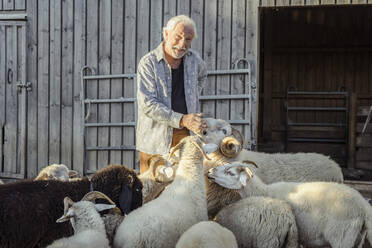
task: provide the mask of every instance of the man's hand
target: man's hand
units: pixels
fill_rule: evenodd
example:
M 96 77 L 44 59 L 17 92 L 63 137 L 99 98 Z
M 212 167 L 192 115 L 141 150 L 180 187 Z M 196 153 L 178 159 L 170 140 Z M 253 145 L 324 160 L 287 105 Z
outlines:
M 202 119 L 202 113 L 198 113 L 200 114 L 186 114 L 181 118 L 180 125 L 181 127 L 185 127 L 189 130 L 194 132 L 195 133 L 200 134 L 204 129 L 208 128 L 208 127 L 207 123 L 203 120 Z

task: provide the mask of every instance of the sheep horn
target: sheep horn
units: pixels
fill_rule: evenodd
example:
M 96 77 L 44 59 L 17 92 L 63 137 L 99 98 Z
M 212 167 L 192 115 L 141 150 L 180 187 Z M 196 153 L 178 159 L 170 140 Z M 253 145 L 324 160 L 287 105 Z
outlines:
M 180 149 L 184 142 L 182 142 L 182 139 L 177 145 L 172 148 L 171 149 L 171 150 L 168 156 L 168 160 L 170 160 L 170 159 L 176 151 Z
M 191 142 L 201 151 L 205 159 L 206 157 L 207 160 L 211 160 L 211 158 L 209 158 L 209 157 L 205 152 L 198 142 L 195 141 Z
M 65 197 L 64 200 L 64 215 L 66 215 L 68 211 L 68 210 L 74 202 L 68 197 Z
M 82 201 L 89 201 L 94 202 L 95 199 L 105 199 L 111 204 L 116 205 L 108 196 L 101 192 L 97 191 L 91 191 L 93 192 L 89 192 L 85 195 L 83 197 L 81 200 Z
M 151 156 L 147 162 L 149 167 L 152 171 L 152 175 L 155 176 L 156 172 L 156 168 L 158 167 L 160 161 L 165 161 L 165 160 L 162 156 L 158 155 L 154 155 L 152 156 Z
M 252 164 L 257 168 L 259 168 L 257 164 L 253 161 L 249 160 L 245 160 L 241 162 L 244 162 L 242 163 Z
M 220 148 L 221 153 L 225 156 L 231 158 L 236 157 L 241 151 L 243 147 L 244 140 L 242 135 L 241 134 L 237 129 L 233 128 L 232 127 L 232 132 L 231 136 L 226 137 L 221 141 Z

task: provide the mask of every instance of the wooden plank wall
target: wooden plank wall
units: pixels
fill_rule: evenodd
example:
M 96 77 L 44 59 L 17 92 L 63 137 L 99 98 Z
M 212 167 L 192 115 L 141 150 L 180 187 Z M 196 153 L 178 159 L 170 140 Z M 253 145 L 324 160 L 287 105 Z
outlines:
M 196 22 L 199 37 L 192 43 L 192 48 L 198 51 L 205 60 L 209 70 L 230 69 L 233 62 L 240 58 L 246 58 L 256 62 L 257 50 L 257 38 L 258 2 L 242 0 L 227 1 L 223 0 L 143 0 L 139 1 L 103 0 L 64 1 L 32 0 L 27 1 L 13 0 L 0 0 L 0 12 L 19 11 L 25 10 L 27 17 L 27 80 L 32 83 L 33 90 L 27 94 L 27 177 L 33 177 L 45 166 L 52 163 L 62 163 L 82 173 L 83 169 L 83 142 L 81 109 L 79 96 L 80 90 L 80 70 L 85 65 L 92 67 L 97 74 L 135 73 L 138 61 L 145 54 L 156 47 L 162 39 L 162 28 L 171 16 L 185 14 L 191 16 Z M 89 145 L 96 146 L 135 145 L 134 127 L 116 127 L 114 128 L 90 128 L 87 134 Z M 114 80 L 90 81 L 85 95 L 92 98 L 134 97 L 134 80 Z M 124 104 L 109 104 L 91 107 L 90 122 L 134 122 L 133 102 Z M 117 163 L 133 166 L 137 156 L 132 152 L 102 151 L 88 153 L 89 169 L 95 170 L 103 167 L 110 163 Z M 233 103 L 226 101 L 212 101 L 202 105 L 206 116 L 225 118 L 245 118 L 247 108 L 242 108 L 239 102 Z M 203 94 L 212 94 L 239 93 L 244 91 L 239 80 L 227 76 L 209 79 Z M 235 106 L 239 109 L 238 113 L 227 114 Z M 256 83 L 255 70 L 252 79 Z M 254 63 L 254 70 L 258 67 Z M 246 66 L 240 63 L 239 67 Z
M 352 5 L 336 7 L 331 6 L 306 8 L 301 7 L 268 9 L 262 9 L 261 24 L 262 22 L 261 58 L 263 59 L 261 79 L 262 85 L 260 94 L 263 98 L 260 103 L 263 108 L 259 136 L 263 142 L 278 142 L 282 145 L 285 138 L 285 127 L 286 115 L 284 103 L 288 86 L 295 86 L 296 90 L 313 91 L 336 91 L 342 89 L 346 90 L 351 94 L 355 92 L 358 96 L 358 105 L 371 105 L 372 77 L 371 73 L 372 55 L 372 6 L 366 5 L 362 6 Z M 335 121 L 343 122 L 342 113 L 338 114 L 321 113 L 312 115 L 299 113 L 295 118 L 297 122 L 331 122 Z M 310 105 L 317 107 L 328 106 L 334 107 L 343 105 L 342 101 L 337 99 L 329 100 L 322 99 L 313 101 Z M 338 146 L 326 144 L 331 153 L 339 154 L 341 150 Z M 299 102 L 300 106 L 306 102 Z
M 279 6 L 277 7 L 286 6 L 303 6 L 324 5 L 335 5 L 356 4 L 372 4 L 372 0 L 260 0 L 260 6 L 265 7 L 272 7 Z
M 0 0 L 0 11 L 22 11 L 26 10 L 26 0 Z

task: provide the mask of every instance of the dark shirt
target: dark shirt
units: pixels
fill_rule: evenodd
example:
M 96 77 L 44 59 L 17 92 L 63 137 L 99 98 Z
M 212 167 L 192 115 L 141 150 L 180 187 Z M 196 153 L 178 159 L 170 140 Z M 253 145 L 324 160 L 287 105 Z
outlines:
M 187 114 L 187 107 L 185 99 L 184 78 L 184 73 L 183 58 L 180 65 L 177 69 L 172 69 L 172 87 L 171 106 L 172 110 L 179 113 L 186 114 Z

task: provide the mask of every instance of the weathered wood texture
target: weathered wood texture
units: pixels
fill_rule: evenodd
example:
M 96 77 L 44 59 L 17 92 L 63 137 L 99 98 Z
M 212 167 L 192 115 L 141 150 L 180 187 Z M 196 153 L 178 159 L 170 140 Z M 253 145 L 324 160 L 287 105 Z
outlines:
M 0 177 L 23 178 L 25 174 L 26 124 L 26 88 L 20 88 L 21 83 L 26 83 L 26 27 L 25 22 L 21 21 L 0 21 L 0 63 L 1 67 L 0 72 L 0 106 L 0 139 L 0 160 L 1 164 L 0 171 Z
M 256 71 L 257 48 L 258 2 L 241 0 L 228 1 L 220 0 L 186 0 L 182 1 L 164 0 L 119 1 L 97 0 L 82 1 L 64 0 L 55 1 L 39 0 L 0 0 L 0 14 L 15 13 L 23 13 L 27 15 L 25 37 L 15 39 L 17 31 L 8 30 L 4 27 L 0 27 L 0 34 L 9 33 L 5 42 L 0 42 L 0 51 L 14 47 L 25 50 L 26 68 L 26 81 L 32 82 L 32 89 L 24 100 L 13 97 L 8 104 L 23 104 L 28 117 L 23 122 L 26 129 L 26 140 L 24 156 L 26 167 L 26 177 L 34 177 L 45 166 L 52 163 L 62 163 L 82 173 L 84 157 L 83 149 L 84 145 L 82 129 L 82 110 L 80 102 L 81 68 L 86 65 L 94 69 L 93 74 L 110 74 L 135 73 L 138 62 L 142 56 L 157 46 L 162 41 L 162 28 L 171 17 L 178 14 L 187 14 L 195 20 L 199 37 L 192 43 L 192 48 L 200 53 L 207 63 L 208 70 L 231 69 L 234 62 L 240 58 L 248 58 L 253 64 Z M 123 127 L 95 127 L 87 129 L 85 142 L 87 147 L 102 146 L 135 146 L 135 129 L 133 125 Z M 87 98 L 135 98 L 135 84 L 132 79 L 112 79 L 110 80 L 90 80 L 85 92 Z M 88 121 L 92 123 L 105 122 L 135 122 L 134 103 L 92 104 Z M 205 116 L 232 119 L 246 119 L 250 116 L 247 103 L 240 100 L 206 101 L 202 107 Z M 136 166 L 136 153 L 132 151 L 106 151 L 87 151 L 87 169 L 92 172 L 111 163 L 125 164 L 130 167 Z M 209 77 L 203 94 L 237 94 L 248 92 L 245 83 L 249 77 L 231 76 Z M 0 103 L 5 101 L 5 94 L 16 94 L 15 87 L 0 83 Z M 3 159 L 14 160 L 17 153 L 15 143 L 6 147 L 13 150 Z M 8 55 L 0 53 L 1 66 L 8 61 L 6 57 L 12 53 L 9 49 Z M 251 135 L 243 125 L 236 125 L 247 135 Z M 20 133 L 14 132 L 10 142 L 17 140 Z M 5 77 L 5 67 L 0 66 L 0 77 Z M 22 48 L 20 43 L 26 36 L 27 44 Z M 4 144 L 0 144 L 0 157 L 3 156 Z M 247 68 L 245 62 L 240 62 L 238 68 Z M 251 80 L 255 82 L 257 73 L 253 71 Z M 6 127 L 1 129 L 0 136 L 11 133 L 3 131 Z M 17 113 L 8 120 L 20 118 Z M 5 110 L 3 103 L 0 108 L 3 114 Z M 251 112 L 256 115 L 255 109 Z
M 372 61 L 372 6 L 343 6 L 277 8 L 261 8 L 261 54 L 259 58 L 263 59 L 260 72 L 260 111 L 263 115 L 259 120 L 259 140 L 262 149 L 272 143 L 283 143 L 285 139 L 285 131 L 286 115 L 285 109 L 286 89 L 291 86 L 298 91 L 331 91 L 346 90 L 350 94 L 357 93 L 357 105 L 372 105 L 370 96 L 372 89 L 371 65 Z M 299 112 L 290 117 L 297 122 L 348 122 L 342 113 L 336 113 L 305 111 Z M 322 98 L 316 99 L 309 99 L 296 102 L 297 106 L 327 107 L 337 107 L 343 105 L 342 99 L 330 99 Z M 353 148 L 333 150 L 333 145 L 320 151 L 329 155 L 336 151 L 336 156 L 341 157 Z M 297 144 L 291 147 L 297 151 L 306 150 L 319 150 L 320 146 L 315 143 L 311 149 L 306 145 Z
M 260 6 L 265 7 L 273 7 L 294 6 L 305 6 L 324 5 L 335 5 L 364 4 L 371 4 L 371 1 L 367 0 L 260 0 Z

